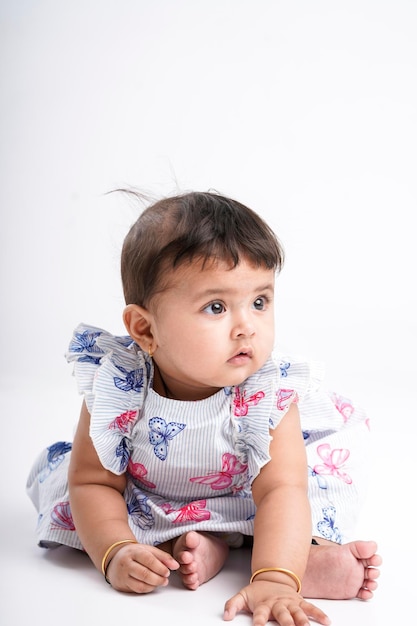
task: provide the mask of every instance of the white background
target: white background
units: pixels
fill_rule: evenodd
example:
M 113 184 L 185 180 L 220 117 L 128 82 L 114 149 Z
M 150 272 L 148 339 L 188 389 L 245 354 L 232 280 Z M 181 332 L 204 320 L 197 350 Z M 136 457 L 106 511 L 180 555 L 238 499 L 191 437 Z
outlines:
M 133 599 L 104 590 L 87 563 L 72 555 L 48 557 L 33 544 L 36 515 L 24 492 L 26 476 L 38 450 L 57 439 L 71 438 L 80 403 L 64 354 L 74 327 L 82 320 L 120 334 L 123 303 L 119 274 L 119 254 L 123 238 L 139 209 L 117 194 L 105 195 L 116 187 L 134 185 L 156 197 L 180 191 L 216 189 L 249 205 L 269 221 L 285 246 L 287 260 L 277 286 L 277 342 L 279 349 L 325 361 L 329 385 L 365 406 L 374 432 L 372 485 L 360 529 L 378 542 L 387 555 L 380 593 L 371 603 L 330 604 L 334 624 L 370 624 L 397 609 L 389 589 L 404 580 L 397 596 L 412 582 L 403 576 L 414 537 L 410 517 L 415 494 L 414 441 L 416 429 L 416 261 L 415 228 L 417 153 L 417 3 L 412 0 L 291 1 L 269 0 L 0 0 L 0 173 L 1 337 L 0 388 L 2 407 L 1 469 L 3 565 L 9 591 L 0 609 L 5 624 L 40 623 L 45 615 L 30 608 L 45 591 L 58 603 L 69 585 L 75 595 L 72 615 L 83 625 L 82 609 L 77 612 L 77 592 L 98 594 L 98 605 L 110 596 L 120 616 Z M 183 623 L 185 602 L 195 603 L 199 623 L 218 623 L 228 573 L 195 594 L 171 591 L 169 620 Z M 147 598 L 141 606 L 162 611 L 156 600 Z M 100 614 L 100 624 L 112 623 L 108 607 Z M 23 605 L 12 591 L 30 593 Z M 249 617 L 239 616 L 240 624 L 250 624 Z M 49 559 L 60 564 L 59 577 Z

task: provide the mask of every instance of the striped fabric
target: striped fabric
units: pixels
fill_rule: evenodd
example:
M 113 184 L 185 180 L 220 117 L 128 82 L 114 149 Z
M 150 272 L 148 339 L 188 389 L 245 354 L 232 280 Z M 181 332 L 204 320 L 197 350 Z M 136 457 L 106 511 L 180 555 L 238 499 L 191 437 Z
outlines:
M 126 473 L 127 486 L 124 494 L 131 528 L 140 543 L 157 545 L 190 529 L 230 534 L 252 535 L 255 508 L 251 495 L 251 483 L 269 458 L 270 428 L 275 429 L 293 401 L 298 402 L 309 465 L 309 493 L 312 510 L 312 535 L 321 536 L 340 543 L 352 538 L 366 482 L 366 465 L 369 435 L 366 416 L 343 396 L 324 391 L 321 386 L 323 373 L 321 365 L 274 356 L 255 374 L 238 387 L 222 389 L 207 399 L 195 402 L 178 401 L 159 396 L 152 388 L 153 363 L 129 337 L 115 337 L 100 328 L 81 325 L 75 331 L 67 357 L 73 364 L 79 391 L 85 397 L 91 416 L 90 434 L 103 466 L 116 474 Z M 38 543 L 46 547 L 62 544 L 82 549 L 72 520 L 68 496 L 67 475 L 71 443 L 57 442 L 42 453 L 33 466 L 27 485 L 28 492 L 39 512 Z

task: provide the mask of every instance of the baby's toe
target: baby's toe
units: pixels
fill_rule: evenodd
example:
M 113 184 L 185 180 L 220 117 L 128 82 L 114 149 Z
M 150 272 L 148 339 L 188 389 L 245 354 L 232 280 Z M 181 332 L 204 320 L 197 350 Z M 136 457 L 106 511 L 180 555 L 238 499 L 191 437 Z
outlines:
M 193 562 L 194 560 L 193 554 L 190 551 L 187 550 L 179 552 L 176 556 L 176 560 L 181 564 L 179 565 L 187 565 Z
M 372 567 L 368 567 L 365 571 L 365 575 L 368 580 L 375 580 L 380 577 L 380 572 L 379 570 Z
M 194 560 L 191 563 L 187 564 L 181 564 L 179 570 L 182 575 L 191 575 L 195 574 L 197 570 L 197 566 Z
M 188 588 L 192 590 L 196 590 L 199 586 L 199 582 L 198 575 L 196 572 L 189 574 L 186 575 L 181 572 L 181 576 L 183 584 Z

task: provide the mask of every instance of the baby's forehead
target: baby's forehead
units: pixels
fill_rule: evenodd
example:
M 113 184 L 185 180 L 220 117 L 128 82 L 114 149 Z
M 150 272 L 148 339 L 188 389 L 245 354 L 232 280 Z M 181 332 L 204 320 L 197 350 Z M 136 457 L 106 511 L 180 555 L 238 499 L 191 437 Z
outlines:
M 254 274 L 261 274 L 270 273 L 275 274 L 275 271 L 268 268 L 264 265 L 260 265 L 245 257 L 240 257 L 238 264 L 234 263 L 232 259 L 223 258 L 215 256 L 209 257 L 199 257 L 185 260 L 173 267 L 168 269 L 168 272 L 171 273 L 172 278 L 179 277 L 183 278 L 192 276 L 209 277 L 227 276 L 228 274 L 239 273 L 243 270 L 248 271 Z
M 275 270 L 257 265 L 245 259 L 241 259 L 236 266 L 232 262 L 214 258 L 207 260 L 200 259 L 194 262 L 186 261 L 175 267 L 168 270 L 163 279 L 164 287 L 161 291 L 178 290 L 193 297 L 196 292 L 209 292 L 214 296 L 216 292 L 221 293 L 231 289 L 235 290 L 239 288 L 243 290 L 254 291 L 262 288 L 274 290 Z

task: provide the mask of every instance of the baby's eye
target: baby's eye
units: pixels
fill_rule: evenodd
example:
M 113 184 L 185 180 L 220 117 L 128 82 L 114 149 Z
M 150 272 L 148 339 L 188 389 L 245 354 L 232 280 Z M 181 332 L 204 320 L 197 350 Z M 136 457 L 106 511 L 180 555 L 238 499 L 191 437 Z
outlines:
M 260 311 L 265 309 L 267 304 L 267 299 L 264 297 L 257 297 L 253 303 L 253 307 L 257 310 L 261 310 Z
M 224 312 L 225 308 L 223 304 L 220 302 L 212 302 L 204 308 L 204 311 L 210 314 L 214 315 L 218 315 Z

